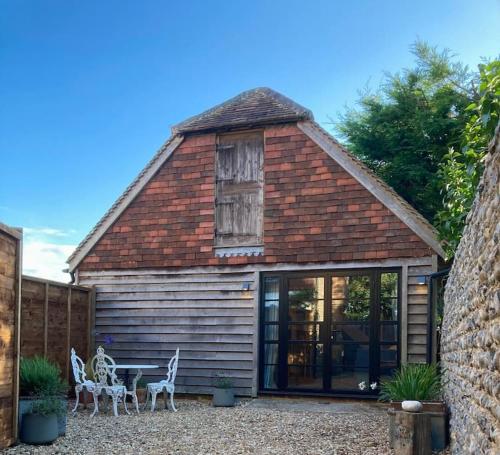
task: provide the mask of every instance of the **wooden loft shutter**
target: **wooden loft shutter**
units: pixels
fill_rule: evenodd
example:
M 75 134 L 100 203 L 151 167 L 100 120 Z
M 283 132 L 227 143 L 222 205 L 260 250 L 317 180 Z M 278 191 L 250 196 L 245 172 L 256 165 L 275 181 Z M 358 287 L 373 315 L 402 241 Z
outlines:
M 263 217 L 263 134 L 259 133 L 234 134 L 222 135 L 218 137 L 216 165 L 216 246 L 233 246 L 258 245 L 262 244 Z

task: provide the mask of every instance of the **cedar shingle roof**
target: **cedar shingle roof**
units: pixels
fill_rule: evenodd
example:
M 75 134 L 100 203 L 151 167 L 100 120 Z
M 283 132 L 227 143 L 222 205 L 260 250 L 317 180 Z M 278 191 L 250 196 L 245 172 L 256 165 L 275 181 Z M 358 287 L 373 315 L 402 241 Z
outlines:
M 239 127 L 246 127 L 277 123 L 297 122 L 303 120 L 313 120 L 312 112 L 281 94 L 269 88 L 262 87 L 246 91 L 200 114 L 190 118 L 172 127 L 172 134 L 184 134 L 194 132 L 209 131 Z

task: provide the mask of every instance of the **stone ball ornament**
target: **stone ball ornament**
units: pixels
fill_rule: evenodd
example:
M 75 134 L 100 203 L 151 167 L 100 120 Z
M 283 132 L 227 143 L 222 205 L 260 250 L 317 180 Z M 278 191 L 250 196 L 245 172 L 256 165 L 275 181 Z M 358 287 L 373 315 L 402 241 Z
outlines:
M 423 405 L 420 401 L 412 400 L 406 400 L 402 402 L 401 406 L 404 411 L 411 412 L 419 412 L 423 409 Z

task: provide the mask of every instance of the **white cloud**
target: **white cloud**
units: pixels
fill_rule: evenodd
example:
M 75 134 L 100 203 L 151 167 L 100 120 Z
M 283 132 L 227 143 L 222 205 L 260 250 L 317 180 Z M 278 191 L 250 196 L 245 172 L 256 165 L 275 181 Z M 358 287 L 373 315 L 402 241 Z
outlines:
M 70 278 L 70 274 L 61 271 L 67 267 L 66 260 L 76 247 L 75 245 L 58 243 L 61 239 L 71 234 L 71 231 L 65 231 L 53 228 L 23 228 L 23 274 L 65 282 L 69 282 Z
M 51 237 L 66 237 L 70 235 L 70 234 L 74 232 L 73 230 L 69 231 L 65 231 L 58 229 L 47 227 L 43 227 L 41 228 L 23 228 L 23 231 L 26 236 L 29 235 L 34 237 L 38 237 L 38 238 L 46 236 Z

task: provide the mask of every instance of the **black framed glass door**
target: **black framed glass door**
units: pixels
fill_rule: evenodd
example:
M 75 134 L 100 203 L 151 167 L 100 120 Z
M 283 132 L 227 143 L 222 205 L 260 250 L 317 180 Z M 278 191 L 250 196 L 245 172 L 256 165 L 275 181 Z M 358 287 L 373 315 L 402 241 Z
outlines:
M 377 393 L 376 387 L 369 388 L 383 377 L 390 376 L 399 363 L 399 271 L 395 269 L 370 269 L 321 272 L 266 274 L 262 276 L 260 351 L 260 389 L 305 392 L 340 393 Z

